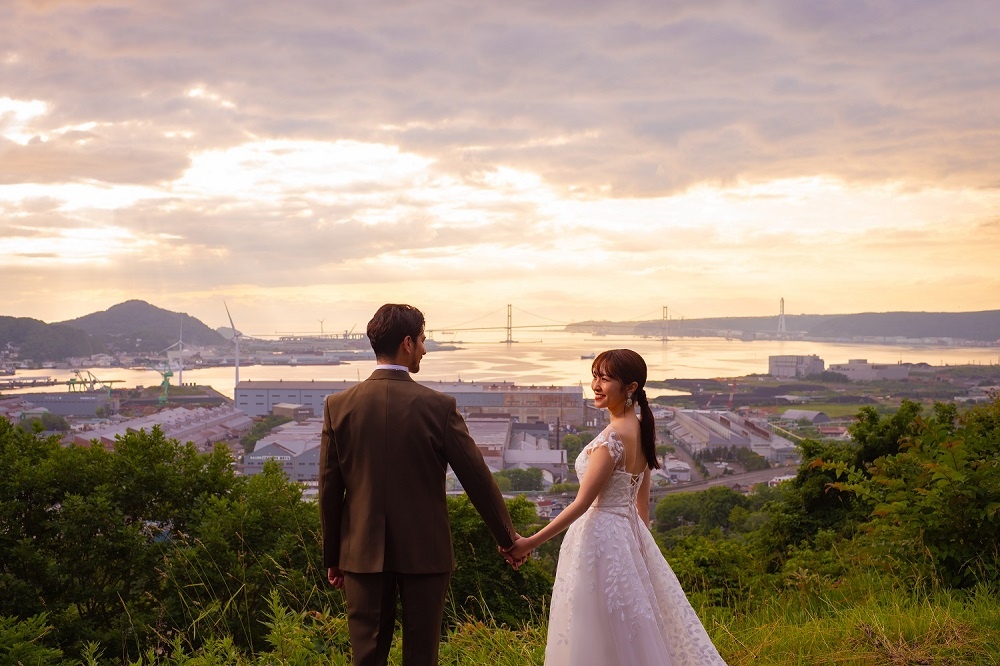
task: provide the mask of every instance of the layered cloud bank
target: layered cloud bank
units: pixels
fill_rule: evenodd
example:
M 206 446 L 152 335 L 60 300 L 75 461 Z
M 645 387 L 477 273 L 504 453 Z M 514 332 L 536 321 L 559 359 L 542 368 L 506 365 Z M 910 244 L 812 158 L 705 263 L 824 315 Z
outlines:
M 473 7 L 465 3 L 194 2 L 22 1 L 0 6 L 0 104 L 0 312 L 60 321 L 136 297 L 222 325 L 222 298 L 243 314 L 243 329 L 315 326 L 316 319 L 354 323 L 384 300 L 413 301 L 438 321 L 461 321 L 509 303 L 559 319 L 629 318 L 661 309 L 688 316 L 769 314 L 783 296 L 791 311 L 978 310 L 1000 307 L 1000 181 L 996 178 L 1000 139 L 1000 10 L 992 3 L 663 3 L 509 3 Z

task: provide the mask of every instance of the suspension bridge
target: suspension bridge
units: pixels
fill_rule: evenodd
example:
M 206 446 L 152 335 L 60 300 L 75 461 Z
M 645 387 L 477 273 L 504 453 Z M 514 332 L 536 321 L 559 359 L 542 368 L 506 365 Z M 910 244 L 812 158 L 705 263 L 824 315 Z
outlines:
M 461 332 L 502 331 L 506 336 L 503 342 L 514 343 L 514 330 L 528 330 L 540 332 L 562 332 L 575 327 L 582 331 L 589 327 L 596 335 L 605 335 L 609 333 L 635 334 L 636 328 L 640 326 L 644 328 L 643 335 L 659 337 L 663 342 L 668 341 L 669 329 L 669 312 L 667 306 L 663 306 L 660 312 L 655 311 L 637 316 L 628 320 L 612 322 L 596 322 L 591 325 L 579 322 L 562 321 L 516 308 L 511 304 L 507 304 L 506 308 L 487 313 L 466 321 L 450 325 L 426 329 L 429 335 L 436 333 L 446 335 Z M 515 312 L 518 318 L 515 324 Z

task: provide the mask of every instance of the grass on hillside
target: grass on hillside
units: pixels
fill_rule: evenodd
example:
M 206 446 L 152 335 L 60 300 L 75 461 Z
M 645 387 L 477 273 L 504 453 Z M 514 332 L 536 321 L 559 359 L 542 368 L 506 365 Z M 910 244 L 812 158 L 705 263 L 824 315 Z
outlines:
M 904 590 L 887 590 L 880 594 L 846 604 L 829 604 L 825 609 L 806 603 L 799 604 L 794 597 L 786 594 L 765 603 L 754 612 L 746 615 L 727 615 L 722 612 L 708 614 L 707 619 L 716 623 L 712 634 L 723 656 L 730 665 L 836 664 L 841 665 L 1000 664 L 1000 603 L 987 590 L 981 590 L 967 600 L 954 593 L 941 593 L 934 597 L 919 598 Z
M 895 666 L 931 664 L 1000 664 L 1000 600 L 984 587 L 968 595 L 948 591 L 924 595 L 900 588 L 877 587 L 883 583 L 875 576 L 871 589 L 831 590 L 821 593 L 786 591 L 762 602 L 748 613 L 717 607 L 701 607 L 699 613 L 721 654 L 730 666 L 805 665 Z M 193 654 L 184 652 L 179 643 L 170 658 L 150 653 L 137 666 L 160 664 L 209 664 L 245 666 L 269 664 L 350 665 L 346 620 L 342 614 L 296 613 L 282 607 L 275 597 L 267 624 L 272 650 L 254 655 L 241 654 L 227 639 L 213 640 Z M 547 630 L 542 618 L 518 629 L 475 620 L 460 622 L 441 642 L 440 665 L 488 664 L 492 666 L 542 665 Z M 401 635 L 397 632 L 388 664 L 402 664 Z

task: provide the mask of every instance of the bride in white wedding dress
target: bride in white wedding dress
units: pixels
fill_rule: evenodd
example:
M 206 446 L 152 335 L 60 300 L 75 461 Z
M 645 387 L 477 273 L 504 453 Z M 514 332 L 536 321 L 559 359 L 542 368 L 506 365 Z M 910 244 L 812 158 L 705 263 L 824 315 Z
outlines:
M 576 500 L 536 534 L 518 540 L 508 553 L 516 560 L 568 528 L 561 547 L 551 603 L 545 661 L 546 666 L 663 666 L 725 665 L 648 530 L 650 469 L 660 467 L 655 456 L 655 425 L 643 388 L 646 378 L 646 364 L 638 353 L 625 349 L 607 350 L 594 359 L 592 388 L 596 407 L 609 409 L 612 421 L 578 456 L 574 465 L 581 484 Z M 637 417 L 633 404 L 640 405 L 641 419 Z

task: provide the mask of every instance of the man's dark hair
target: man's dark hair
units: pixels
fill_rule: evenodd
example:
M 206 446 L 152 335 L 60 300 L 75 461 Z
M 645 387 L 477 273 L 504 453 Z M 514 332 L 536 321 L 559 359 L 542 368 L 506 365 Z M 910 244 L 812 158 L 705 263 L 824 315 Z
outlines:
M 377 359 L 389 359 L 395 357 L 404 339 L 409 336 L 416 342 L 425 325 L 424 315 L 417 308 L 403 304 L 385 304 L 379 308 L 367 326 L 367 335 Z

